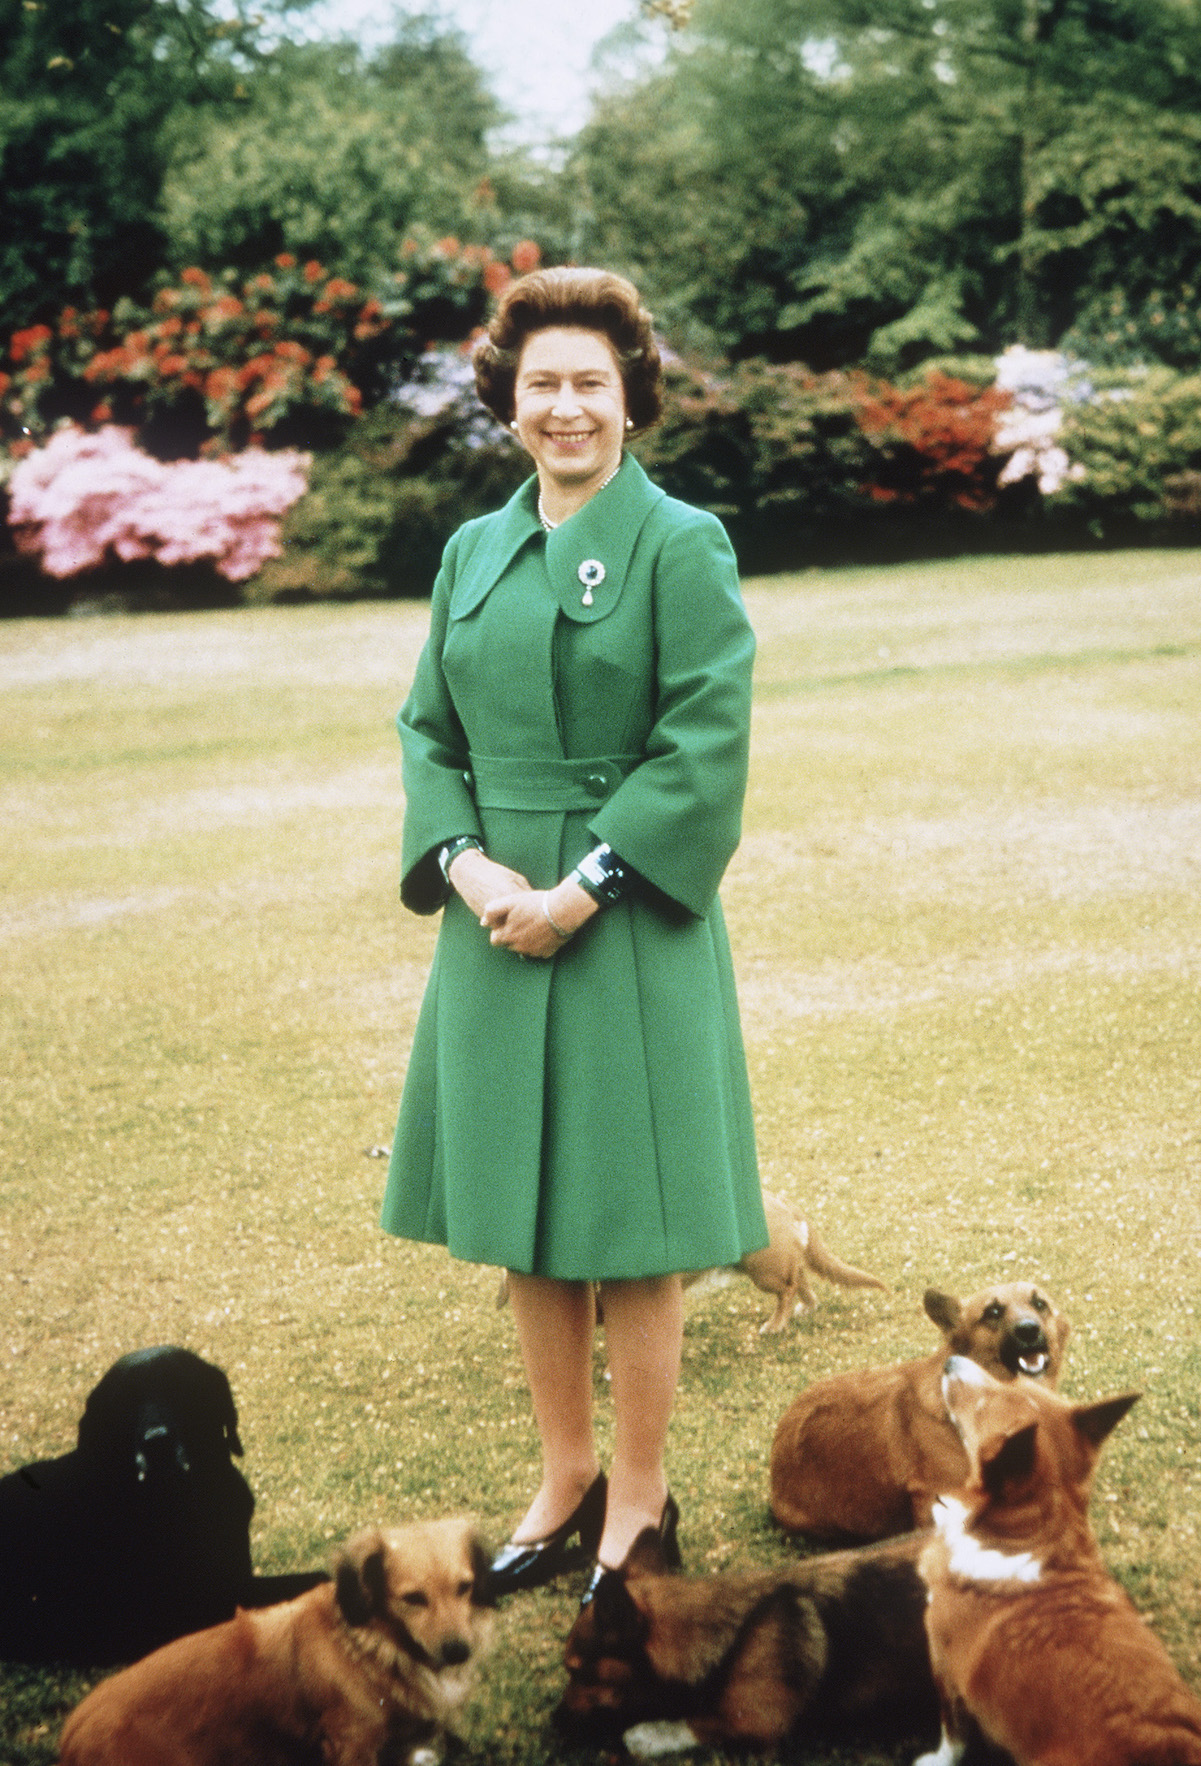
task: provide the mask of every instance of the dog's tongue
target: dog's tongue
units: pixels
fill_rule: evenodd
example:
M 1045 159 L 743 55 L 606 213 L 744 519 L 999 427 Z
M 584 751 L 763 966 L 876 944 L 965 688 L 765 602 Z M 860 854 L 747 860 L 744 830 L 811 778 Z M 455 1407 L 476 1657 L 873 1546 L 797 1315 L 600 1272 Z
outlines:
M 1045 1370 L 1048 1364 L 1049 1357 L 1044 1351 L 1028 1356 L 1019 1357 L 1019 1367 L 1024 1374 L 1034 1377 L 1040 1376 Z

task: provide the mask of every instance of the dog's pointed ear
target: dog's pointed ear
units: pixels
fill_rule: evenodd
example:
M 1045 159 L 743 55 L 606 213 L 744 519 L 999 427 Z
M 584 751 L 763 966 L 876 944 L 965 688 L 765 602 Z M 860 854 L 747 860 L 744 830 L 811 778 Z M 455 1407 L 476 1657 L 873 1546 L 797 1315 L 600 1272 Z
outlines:
M 354 1627 L 364 1625 L 386 1608 L 387 1584 L 385 1565 L 385 1542 L 379 1530 L 368 1528 L 355 1535 L 348 1541 L 335 1566 L 335 1586 L 337 1603 L 346 1622 Z
M 631 1594 L 624 1575 L 605 1575 L 598 1584 L 591 1606 L 596 1628 L 610 1643 L 621 1646 L 640 1642 L 646 1631 L 646 1622 L 641 1610 Z
M 648 1526 L 638 1535 L 626 1556 L 622 1568 L 627 1574 L 660 1575 L 669 1573 L 663 1550 L 661 1538 L 656 1528 Z
M 1034 1419 L 1024 1424 L 989 1437 L 981 1442 L 979 1450 L 980 1474 L 985 1489 L 991 1495 L 998 1495 L 1005 1485 L 1029 1477 L 1034 1468 L 1038 1421 Z
M 1072 1420 L 1075 1427 L 1094 1447 L 1099 1447 L 1142 1395 L 1138 1392 L 1131 1392 L 1108 1399 L 1074 1407 Z
M 472 1605 L 494 1607 L 497 1603 L 492 1589 L 490 1572 L 493 1555 L 479 1535 L 472 1534 L 469 1551 L 473 1577 L 471 1600 Z
M 947 1294 L 933 1288 L 928 1288 L 925 1292 L 923 1299 L 924 1310 L 932 1321 L 948 1336 L 956 1329 L 962 1318 L 962 1303 L 955 1296 Z

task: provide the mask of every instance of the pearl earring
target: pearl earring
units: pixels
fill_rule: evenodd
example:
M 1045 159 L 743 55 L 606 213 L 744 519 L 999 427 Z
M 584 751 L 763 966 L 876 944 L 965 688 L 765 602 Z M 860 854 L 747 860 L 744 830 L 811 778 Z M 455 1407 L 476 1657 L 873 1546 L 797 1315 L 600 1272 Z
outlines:
M 634 426 L 632 418 L 627 417 L 625 421 L 625 428 L 630 431 Z
M 510 420 L 509 426 L 512 431 L 516 432 L 518 427 L 517 419 Z

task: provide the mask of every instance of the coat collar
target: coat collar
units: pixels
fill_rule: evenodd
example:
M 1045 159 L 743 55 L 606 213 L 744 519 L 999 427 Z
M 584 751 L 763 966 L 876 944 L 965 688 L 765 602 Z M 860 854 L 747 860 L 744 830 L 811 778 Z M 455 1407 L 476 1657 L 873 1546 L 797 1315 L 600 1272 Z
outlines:
M 596 622 L 614 609 L 624 587 L 635 545 L 646 519 L 665 493 L 648 479 L 638 461 L 627 453 L 615 478 L 576 513 L 553 530 L 546 538 L 546 563 L 551 582 L 565 616 L 580 624 Z M 477 608 L 526 543 L 542 531 L 537 516 L 537 479 L 529 479 L 496 515 L 485 520 L 480 541 L 461 570 L 451 601 L 451 618 L 461 619 Z

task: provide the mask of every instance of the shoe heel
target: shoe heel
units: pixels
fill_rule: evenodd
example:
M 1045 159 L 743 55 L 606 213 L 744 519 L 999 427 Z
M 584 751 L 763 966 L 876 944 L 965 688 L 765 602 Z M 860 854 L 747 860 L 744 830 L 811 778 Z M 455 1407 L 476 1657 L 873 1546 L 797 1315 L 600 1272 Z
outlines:
M 604 1527 L 607 1502 L 607 1480 L 602 1472 L 597 1478 L 584 1497 L 578 1511 L 578 1535 L 583 1552 L 587 1560 L 595 1560 Z

